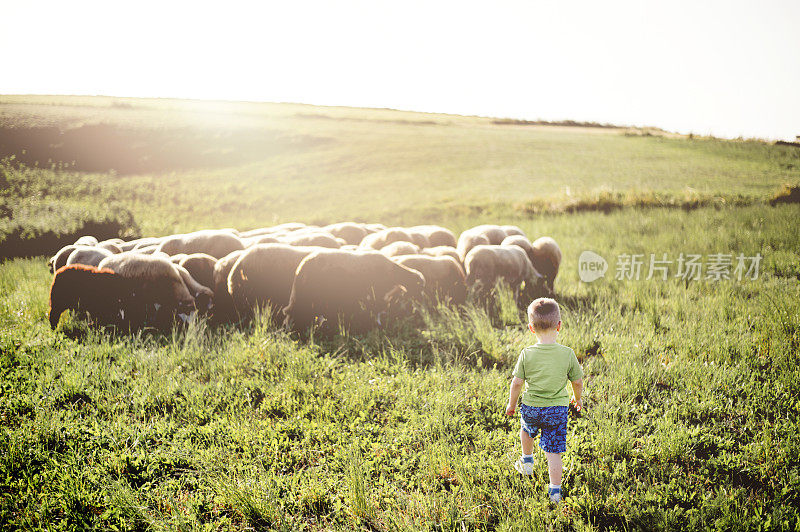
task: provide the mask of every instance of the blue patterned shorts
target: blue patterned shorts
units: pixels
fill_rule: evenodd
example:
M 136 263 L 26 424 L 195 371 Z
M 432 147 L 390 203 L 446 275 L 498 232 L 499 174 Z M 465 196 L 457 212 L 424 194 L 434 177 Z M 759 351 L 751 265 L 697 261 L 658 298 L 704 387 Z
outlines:
M 546 453 L 562 453 L 566 451 L 566 441 L 568 412 L 568 406 L 534 407 L 523 404 L 520 407 L 521 428 L 534 439 L 541 429 L 541 436 L 539 445 Z

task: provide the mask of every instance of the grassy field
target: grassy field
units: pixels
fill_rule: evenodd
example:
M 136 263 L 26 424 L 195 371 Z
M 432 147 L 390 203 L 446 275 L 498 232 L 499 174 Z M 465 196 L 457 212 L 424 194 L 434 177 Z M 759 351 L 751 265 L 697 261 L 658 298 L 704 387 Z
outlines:
M 0 119 L 6 138 L 13 129 L 106 123 L 140 141 L 158 129 L 185 138 L 184 157 L 172 167 L 142 172 L 83 170 L 96 161 L 20 170 L 13 160 L 3 166 L 9 221 L 23 211 L 36 220 L 37 204 L 68 205 L 77 212 L 110 202 L 131 212 L 140 233 L 154 235 L 207 227 L 252 227 L 293 220 L 310 223 L 354 219 L 395 223 L 437 222 L 458 230 L 481 222 L 516 223 L 531 236 L 552 235 L 565 254 L 556 289 L 566 322 L 560 341 L 576 350 L 586 374 L 585 414 L 570 421 L 562 506 L 552 508 L 546 498 L 546 464 L 539 454 L 533 478 L 521 479 L 510 465 L 519 453 L 518 420 L 504 416 L 510 370 L 520 349 L 533 341 L 507 292 L 499 290 L 493 310 L 437 308 L 364 336 L 298 339 L 263 318 L 249 326 L 214 329 L 199 321 L 175 334 L 120 336 L 92 329 L 70 317 L 53 333 L 45 318 L 50 277 L 43 257 L 7 260 L 0 265 L 0 523 L 4 529 L 169 529 L 566 530 L 647 529 L 794 530 L 800 527 L 800 365 L 800 246 L 797 205 L 766 204 L 784 183 L 798 183 L 798 150 L 761 143 L 684 138 L 616 129 L 496 125 L 489 119 L 305 106 L 104 99 L 1 96 Z M 676 278 L 628 280 L 613 279 L 619 254 L 651 254 L 677 259 L 680 253 L 762 255 L 758 279 L 685 281 Z M 221 150 L 242 145 L 241 131 L 270 131 L 282 150 L 243 148 L 234 160 L 207 156 L 203 166 L 186 165 L 213 130 L 224 139 Z M 606 277 L 588 285 L 578 279 L 578 255 L 589 248 L 611 264 Z

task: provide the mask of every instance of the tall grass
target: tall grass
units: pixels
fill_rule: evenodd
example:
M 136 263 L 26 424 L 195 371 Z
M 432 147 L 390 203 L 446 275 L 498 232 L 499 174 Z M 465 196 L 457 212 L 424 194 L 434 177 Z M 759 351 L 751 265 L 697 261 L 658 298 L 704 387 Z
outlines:
M 585 368 L 585 415 L 571 420 L 565 464 L 566 503 L 551 508 L 545 495 L 546 465 L 540 455 L 532 479 L 521 479 L 510 466 L 518 451 L 516 420 L 503 415 L 509 372 L 521 347 L 533 341 L 507 291 L 499 290 L 494 307 L 434 308 L 404 324 L 365 335 L 312 339 L 291 336 L 262 315 L 249 326 L 213 329 L 201 321 L 176 334 L 117 336 L 76 322 L 52 333 L 45 319 L 48 272 L 40 260 L 13 260 L 0 267 L 1 434 L 0 521 L 14 527 L 157 529 L 195 528 L 338 529 L 519 529 L 661 528 L 790 529 L 798 525 L 800 443 L 796 429 L 800 394 L 797 365 L 799 290 L 797 281 L 766 253 L 763 274 L 757 281 L 693 282 L 600 280 L 588 285 L 577 280 L 576 250 L 589 247 L 609 258 L 633 248 L 675 254 L 688 246 L 699 252 L 769 249 L 798 261 L 800 252 L 791 229 L 796 206 L 664 212 L 642 224 L 641 212 L 573 215 L 524 222 L 523 229 L 557 234 L 566 254 L 556 288 L 565 313 L 561 342 L 574 348 Z

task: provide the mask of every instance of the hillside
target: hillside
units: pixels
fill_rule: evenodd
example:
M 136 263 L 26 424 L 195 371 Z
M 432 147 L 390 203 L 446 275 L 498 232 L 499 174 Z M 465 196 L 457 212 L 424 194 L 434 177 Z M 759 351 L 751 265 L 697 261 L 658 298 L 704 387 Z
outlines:
M 716 203 L 753 203 L 772 196 L 782 184 L 800 181 L 800 149 L 763 143 L 647 136 L 621 129 L 497 124 L 491 119 L 382 110 L 316 107 L 304 105 L 76 97 L 0 96 L 0 154 L 15 153 L 17 161 L 46 167 L 61 160 L 69 170 L 104 174 L 113 170 L 116 178 L 91 178 L 104 200 L 128 207 L 146 235 L 211 226 L 244 228 L 295 219 L 319 223 L 342 217 L 396 223 L 412 220 L 447 221 L 459 216 L 488 215 L 521 216 L 573 207 L 578 209 L 632 204 L 701 206 Z
M 754 141 L 727 141 L 612 128 L 498 123 L 489 118 L 293 105 L 70 97 L 0 96 L 0 197 L 0 529 L 17 530 L 546 530 L 800 530 L 800 249 L 797 196 L 800 174 L 800 149 Z M 564 254 L 554 288 L 564 322 L 558 341 L 573 348 L 585 372 L 584 412 L 569 419 L 561 506 L 552 506 L 546 494 L 547 466 L 537 447 L 533 476 L 524 479 L 511 467 L 519 454 L 519 418 L 505 416 L 509 377 L 521 348 L 534 342 L 509 288 L 498 287 L 486 305 L 472 297 L 465 306 L 418 307 L 416 313 L 363 334 L 290 333 L 264 313 L 247 322 L 215 326 L 201 318 L 171 332 L 102 330 L 68 311 L 54 331 L 47 319 L 51 281 L 45 257 L 83 232 L 127 237 L 226 227 L 245 229 L 294 220 L 320 224 L 349 219 L 396 224 L 440 223 L 456 231 L 483 223 L 516 224 L 530 237 L 553 236 Z M 608 261 L 607 275 L 588 284 L 579 278 L 579 255 L 589 249 Z M 687 255 L 699 255 L 705 268 L 697 279 L 677 274 Z M 729 278 L 708 276 L 713 257 L 731 259 Z M 636 254 L 642 261 L 641 276 L 619 275 L 619 265 Z M 754 276 L 733 270 L 738 256 L 760 259 Z M 667 265 L 665 274 L 647 275 L 653 258 Z

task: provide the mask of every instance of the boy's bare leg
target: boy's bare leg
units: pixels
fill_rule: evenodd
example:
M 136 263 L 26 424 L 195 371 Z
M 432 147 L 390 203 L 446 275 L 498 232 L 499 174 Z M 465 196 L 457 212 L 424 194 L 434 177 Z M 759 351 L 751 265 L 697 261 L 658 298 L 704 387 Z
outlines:
M 551 453 L 545 452 L 546 457 L 548 464 L 548 468 L 550 484 L 556 486 L 561 486 L 563 466 L 562 458 L 560 453 Z
M 520 436 L 522 451 L 523 455 L 531 455 L 533 452 L 534 444 L 534 440 L 530 436 L 525 430 L 521 428 L 520 431 Z

